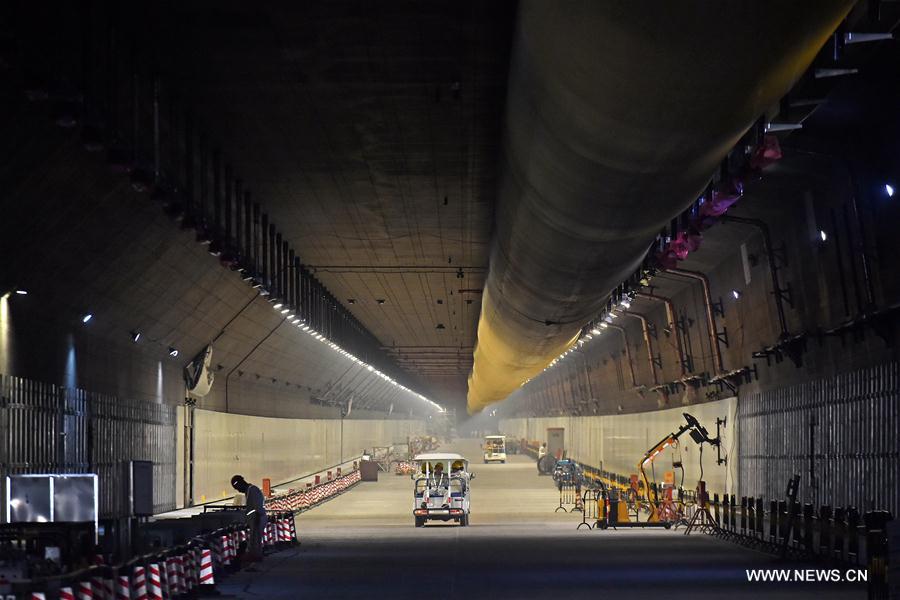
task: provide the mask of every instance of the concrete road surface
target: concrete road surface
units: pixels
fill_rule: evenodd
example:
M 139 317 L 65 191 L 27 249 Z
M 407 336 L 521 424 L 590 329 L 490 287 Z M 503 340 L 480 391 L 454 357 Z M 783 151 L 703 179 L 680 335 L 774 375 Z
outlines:
M 506 464 L 482 464 L 479 440 L 460 440 L 441 449 L 465 454 L 477 476 L 473 483 L 471 525 L 467 528 L 441 523 L 415 529 L 412 514 L 412 483 L 409 478 L 381 472 L 378 483 L 361 483 L 352 490 L 322 506 L 297 516 L 301 546 L 269 555 L 256 570 L 236 573 L 218 587 L 227 596 L 239 598 L 329 598 L 434 600 L 448 598 L 519 598 L 594 599 L 616 591 L 634 598 L 820 598 L 865 598 L 865 587 L 858 584 L 771 583 L 747 582 L 746 569 L 804 568 L 808 565 L 782 564 L 773 557 L 704 535 L 685 536 L 681 530 L 577 530 L 580 513 L 554 513 L 559 496 L 549 477 L 538 475 L 533 459 L 512 455 Z

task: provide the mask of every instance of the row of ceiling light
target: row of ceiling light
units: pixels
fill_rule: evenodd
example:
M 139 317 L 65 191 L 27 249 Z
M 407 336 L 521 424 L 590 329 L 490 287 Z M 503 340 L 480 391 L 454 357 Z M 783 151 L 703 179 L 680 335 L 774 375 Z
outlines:
M 273 302 L 273 308 L 281 313 L 286 320 L 314 338 L 327 344 L 338 353 L 363 367 L 393 385 L 431 405 L 435 409 L 440 412 L 445 412 L 444 408 L 423 395 L 408 388 L 345 350 L 306 324 L 279 301 Z M 132 343 L 138 343 L 142 336 L 141 331 L 133 330 L 129 333 Z M 93 318 L 93 314 L 88 312 L 81 315 L 81 322 L 86 326 Z M 21 296 L 28 296 L 26 289 L 16 288 L 11 293 Z M 173 357 L 177 357 L 179 353 L 178 349 L 170 346 L 167 353 Z
M 86 326 L 95 318 L 92 312 L 85 312 L 80 315 L 79 318 L 82 324 Z M 29 295 L 27 290 L 20 288 L 14 288 L 11 292 L 7 292 L 3 297 L 8 297 L 13 294 L 20 296 L 27 296 Z M 133 330 L 129 332 L 130 339 L 134 343 L 138 343 L 142 336 L 141 332 L 137 330 Z M 167 349 L 168 354 L 173 358 L 179 356 L 179 351 L 176 347 L 169 346 Z
M 311 327 L 301 318 L 296 315 L 290 308 L 285 306 L 279 299 L 271 298 L 273 309 L 279 312 L 285 320 L 313 338 L 326 344 L 341 355 L 371 372 L 393 385 L 427 403 L 439 412 L 445 412 L 444 408 L 423 395 L 412 390 L 398 382 L 374 367 L 361 360 L 351 353 L 345 350 Z
M 583 335 L 576 343 L 579 348 L 589 341 L 601 335 L 609 326 L 618 315 L 616 311 L 626 310 L 630 308 L 633 295 L 627 293 L 618 305 L 610 310 L 602 317 L 600 321 L 595 323 L 590 330 Z M 556 358 L 546 367 L 541 371 L 544 372 L 552 368 L 567 356 L 575 351 L 577 347 L 573 346 L 562 353 Z M 889 198 L 893 197 L 895 190 L 891 184 L 887 183 L 884 186 L 884 192 Z M 742 296 L 743 292 L 736 289 L 732 289 L 731 294 L 735 300 L 739 300 Z M 822 243 L 828 241 L 828 234 L 823 230 L 819 230 L 819 237 Z M 528 378 L 522 382 L 521 387 L 528 383 L 532 378 Z

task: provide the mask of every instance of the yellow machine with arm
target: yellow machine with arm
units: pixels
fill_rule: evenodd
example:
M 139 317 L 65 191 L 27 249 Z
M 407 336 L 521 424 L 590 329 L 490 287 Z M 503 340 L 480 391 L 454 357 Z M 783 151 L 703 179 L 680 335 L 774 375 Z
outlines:
M 651 486 L 645 471 L 646 466 L 652 464 L 658 455 L 668 447 L 677 445 L 680 437 L 685 433 L 689 432 L 692 439 L 698 444 L 708 443 L 717 448 L 720 444 L 720 437 L 710 438 L 707 430 L 701 425 L 697 419 L 688 413 L 683 413 L 686 422 L 677 430 L 667 435 L 645 453 L 638 465 L 639 470 L 644 486 L 650 513 L 647 523 L 661 523 L 660 516 L 658 492 Z

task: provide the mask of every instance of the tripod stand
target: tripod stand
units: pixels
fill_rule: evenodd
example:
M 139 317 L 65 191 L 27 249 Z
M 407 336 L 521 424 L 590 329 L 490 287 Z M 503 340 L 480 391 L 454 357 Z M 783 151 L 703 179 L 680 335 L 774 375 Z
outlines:
M 706 492 L 705 481 L 698 481 L 698 493 L 699 507 L 690 520 L 684 533 L 685 535 L 689 535 L 695 528 L 701 533 L 714 534 L 719 532 L 719 528 L 709 511 L 708 502 L 708 493 Z

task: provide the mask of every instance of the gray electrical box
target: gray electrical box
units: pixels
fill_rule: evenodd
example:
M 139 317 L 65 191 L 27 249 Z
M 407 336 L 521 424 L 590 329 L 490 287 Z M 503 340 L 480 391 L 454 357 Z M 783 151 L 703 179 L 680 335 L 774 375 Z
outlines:
M 94 474 L 26 474 L 7 476 L 6 481 L 6 522 L 86 522 L 93 523 L 96 529 L 98 510 L 98 477 Z
M 138 517 L 145 516 L 152 516 L 154 504 L 153 497 L 153 461 L 135 460 L 124 462 L 125 475 L 124 479 L 126 487 L 125 499 L 127 503 L 126 515 Z

